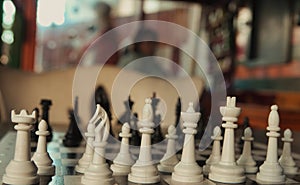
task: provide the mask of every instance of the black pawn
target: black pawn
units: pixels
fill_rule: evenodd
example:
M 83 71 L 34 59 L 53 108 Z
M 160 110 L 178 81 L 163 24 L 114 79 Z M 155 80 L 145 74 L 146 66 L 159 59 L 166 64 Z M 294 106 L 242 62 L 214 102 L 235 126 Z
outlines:
M 130 122 L 134 125 L 131 125 L 131 130 L 132 138 L 131 136 L 129 143 L 130 141 L 130 145 L 136 146 L 140 146 L 141 141 L 141 137 L 138 130 L 137 124 L 138 118 L 138 114 L 136 113 L 133 114 L 132 122 Z
M 39 110 L 37 107 L 32 110 L 36 112 L 36 118 L 33 129 L 31 131 L 31 142 L 36 142 L 38 141 L 38 137 L 35 133 L 37 130 L 38 132 L 39 117 Z
M 157 115 L 156 112 L 156 108 L 159 102 L 159 100 L 160 99 L 156 98 L 156 94 L 154 91 L 151 104 L 153 112 L 153 121 L 155 125 L 154 129 L 154 133 L 153 133 L 151 138 L 152 138 L 151 140 L 152 144 L 158 143 L 162 141 L 164 138 L 162 134 L 160 125 L 161 119 L 161 115 Z
M 69 110 L 69 117 L 70 121 L 68 130 L 63 141 L 63 145 L 67 147 L 77 147 L 79 146 L 81 142 L 83 137 L 82 136 L 76 121 L 75 117 L 74 112 L 73 110 Z
M 52 101 L 48 99 L 42 99 L 40 103 L 41 106 L 42 104 L 42 115 L 41 119 L 45 120 L 48 126 L 48 130 L 50 134 L 47 137 L 47 142 L 50 142 L 51 141 L 53 136 L 52 129 L 51 125 L 49 121 L 49 111 L 51 104 L 52 106 Z

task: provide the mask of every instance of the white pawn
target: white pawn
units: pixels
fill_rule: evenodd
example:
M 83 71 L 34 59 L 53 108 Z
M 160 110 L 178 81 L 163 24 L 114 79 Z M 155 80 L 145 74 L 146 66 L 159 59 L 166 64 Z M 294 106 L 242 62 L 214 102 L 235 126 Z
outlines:
M 173 124 L 168 127 L 168 133 L 166 136 L 168 139 L 167 149 L 165 154 L 161 160 L 160 159 L 160 163 L 158 166 L 158 170 L 162 172 L 172 173 L 174 170 L 175 165 L 179 162 L 178 158 L 176 154 L 176 144 L 175 140 L 179 137 L 176 134 L 176 129 Z
M 283 170 L 279 163 L 278 162 L 278 137 L 281 135 L 277 132 L 280 131 L 279 122 L 279 116 L 277 111 L 278 109 L 277 105 L 273 105 L 272 107 L 271 105 L 271 111 L 268 118 L 268 125 L 267 130 L 270 131 L 265 134 L 269 137 L 268 140 L 268 144 L 266 160 L 264 162 L 259 168 L 259 171 L 256 176 L 258 182 L 267 183 L 281 183 L 285 181 L 285 175 L 283 174 Z
M 282 139 L 282 140 L 284 143 L 283 147 L 282 154 L 279 159 L 279 162 L 284 171 L 285 174 L 297 174 L 298 170 L 298 167 L 297 167 L 295 162 L 291 154 L 291 143 L 293 142 L 292 133 L 290 129 L 286 129 L 284 132 L 284 136 Z
M 15 150 L 14 159 L 10 161 L 8 165 L 5 170 L 5 174 L 3 176 L 3 183 L 8 184 L 37 184 L 39 181 L 39 177 L 37 174 L 37 168 L 33 161 L 30 160 L 30 136 L 29 134 L 35 121 L 36 116 L 34 110 L 30 116 L 26 110 L 21 110 L 20 114 L 16 115 L 14 109 L 11 114 L 11 121 L 18 124 L 14 126 L 17 131 Z
M 181 160 L 174 168 L 174 172 L 172 174 L 172 181 L 174 184 L 181 183 L 179 184 L 188 183 L 199 183 L 203 181 L 203 176 L 201 167 L 196 163 L 195 154 L 195 140 L 194 136 L 197 132 L 196 127 L 197 127 L 197 123 L 200 118 L 200 112 L 195 112 L 194 108 L 193 107 L 193 103 L 191 102 L 186 112 L 181 112 L 181 116 L 183 121 L 183 125 L 185 128 L 183 131 L 185 135 L 184 142 L 183 150 Z
M 80 173 L 84 173 L 84 172 L 91 162 L 93 158 L 94 150 L 93 144 L 95 136 L 95 126 L 98 121 L 99 123 L 99 121 L 101 117 L 99 116 L 100 112 L 100 106 L 98 103 L 96 106 L 96 110 L 92 118 L 89 120 L 87 128 L 87 132 L 85 133 L 86 139 L 86 146 L 85 151 L 83 155 L 78 162 L 78 163 L 75 167 L 75 171 Z
M 213 136 L 210 137 L 214 140 L 211 154 L 207 160 L 206 159 L 206 163 L 203 167 L 203 172 L 204 174 L 208 174 L 210 171 L 210 167 L 212 164 L 216 164 L 220 161 L 221 157 L 221 140 L 224 138 L 221 135 L 221 130 L 219 126 L 214 127 Z
M 130 173 L 131 169 L 131 167 L 134 163 L 135 162 L 129 150 L 129 139 L 132 135 L 130 132 L 130 127 L 128 123 L 126 123 L 128 122 L 124 123 L 122 127 L 122 132 L 118 135 L 123 138 L 122 139 L 120 149 L 120 151 L 117 156 L 114 160 L 113 163 L 115 163 L 111 165 L 111 170 L 113 171 L 113 175 L 127 175 Z
M 47 121 L 41 120 L 38 126 L 38 131 L 36 131 L 36 133 L 39 137 L 38 138 L 37 148 L 36 151 L 33 156 L 32 159 L 38 168 L 38 172 L 36 172 L 40 175 L 54 175 L 55 171 L 55 166 L 52 165 L 53 162 L 49 155 L 47 151 L 47 145 L 46 136 L 50 134 L 48 130 L 48 126 L 46 122 Z
M 256 173 L 257 171 L 256 163 L 253 158 L 252 156 L 251 149 L 251 143 L 253 140 L 251 127 L 247 127 L 244 131 L 244 135 L 242 138 L 243 142 L 244 140 L 243 150 L 241 155 L 237 161 L 237 164 L 240 166 L 244 167 L 245 173 Z

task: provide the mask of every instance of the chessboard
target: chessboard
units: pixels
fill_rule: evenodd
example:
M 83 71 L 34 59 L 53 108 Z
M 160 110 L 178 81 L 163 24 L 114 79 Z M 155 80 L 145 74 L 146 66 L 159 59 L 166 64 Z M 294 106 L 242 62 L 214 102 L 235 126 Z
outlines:
M 56 169 L 55 175 L 50 177 L 44 176 L 40 176 L 40 185 L 48 184 L 53 185 L 79 185 L 82 174 L 75 173 L 75 166 L 85 150 L 85 141 L 83 140 L 82 144 L 78 147 L 65 147 L 62 142 L 65 134 L 66 133 L 53 131 L 53 137 L 52 141 L 48 143 L 47 147 L 49 154 L 52 159 Z M 0 172 L 1 178 L 5 172 L 5 169 L 9 162 L 14 156 L 16 132 L 12 131 L 8 131 L 0 141 Z M 254 141 L 252 149 L 253 157 L 258 166 L 262 164 L 266 156 L 267 146 L 265 143 L 261 143 Z M 196 160 L 201 167 L 205 164 L 205 160 L 209 157 L 212 148 L 209 147 L 201 152 L 196 146 Z M 167 147 L 163 144 L 161 145 L 153 145 L 152 150 L 152 156 L 154 160 L 158 161 L 164 154 Z M 106 150 L 107 158 L 112 158 L 116 156 L 119 149 L 119 144 L 108 144 Z M 300 174 L 291 176 L 287 176 L 285 184 L 300 184 Z M 171 184 L 171 174 L 160 173 L 161 182 L 156 184 L 162 184 L 166 185 Z M 121 185 L 130 184 L 136 184 L 127 181 L 127 176 L 115 176 L 114 178 L 116 183 Z M 255 174 L 248 174 L 245 184 L 258 184 L 255 178 Z M 241 154 L 242 147 L 237 137 L 236 142 L 236 158 Z M 298 166 L 300 165 L 300 154 L 292 153 L 292 155 Z M 139 151 L 139 147 L 135 147 L 130 150 L 134 156 L 138 158 Z M 202 184 L 224 184 L 214 182 L 208 179 L 206 175 Z M 35 150 L 34 143 L 31 148 L 32 154 Z M 181 153 L 177 153 L 178 156 L 180 160 Z M 279 156 L 283 150 L 279 150 Z M 108 159 L 108 163 L 112 163 Z M 2 177 L 0 181 L 2 185 Z

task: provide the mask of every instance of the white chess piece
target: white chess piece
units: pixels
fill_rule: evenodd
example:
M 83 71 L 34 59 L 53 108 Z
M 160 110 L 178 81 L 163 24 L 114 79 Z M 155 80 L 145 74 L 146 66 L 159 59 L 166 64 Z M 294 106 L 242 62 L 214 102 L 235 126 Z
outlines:
M 295 162 L 291 154 L 291 143 L 293 142 L 292 133 L 290 129 L 286 129 L 284 132 L 284 136 L 282 139 L 282 140 L 284 143 L 283 147 L 282 154 L 279 159 L 279 162 L 284 171 L 285 174 L 297 174 L 298 170 L 298 167 L 297 167 Z
M 83 155 L 78 162 L 78 163 L 75 167 L 75 171 L 80 173 L 84 173 L 84 172 L 91 162 L 93 158 L 94 150 L 93 144 L 95 136 L 95 126 L 96 124 L 101 118 L 99 114 L 100 114 L 100 106 L 98 103 L 96 106 L 96 110 L 92 118 L 89 120 L 87 128 L 87 132 L 85 133 L 86 139 L 86 146 L 85 151 Z
M 202 181 L 203 181 L 203 176 L 201 167 L 196 163 L 195 154 L 195 140 L 194 136 L 197 132 L 196 127 L 197 127 L 197 123 L 200 118 L 200 113 L 195 111 L 193 107 L 193 103 L 189 103 L 189 106 L 186 112 L 181 112 L 181 117 L 183 121 L 183 125 L 185 128 L 183 131 L 185 135 L 184 142 L 183 150 L 181 160 L 174 168 L 174 172 L 172 174 L 172 181 L 177 184 L 177 182 L 184 183 L 198 183 Z
M 206 163 L 203 167 L 203 172 L 204 174 L 208 174 L 210 171 L 210 167 L 212 164 L 216 164 L 220 161 L 221 157 L 221 140 L 224 138 L 221 135 L 221 130 L 219 126 L 214 127 L 213 136 L 210 138 L 214 140 L 211 154 L 207 160 L 206 159 Z
M 278 161 L 278 138 L 281 134 L 277 132 L 280 131 L 279 122 L 279 116 L 277 111 L 278 109 L 277 105 L 272 105 L 271 107 L 271 111 L 268 118 L 268 125 L 267 130 L 270 131 L 265 134 L 269 137 L 268 140 L 268 144 L 266 160 L 264 162 L 259 168 L 259 171 L 256 176 L 258 182 L 276 183 L 280 183 L 285 181 L 285 175 L 283 174 L 283 170 Z
M 176 134 L 176 129 L 173 124 L 168 127 L 168 133 L 166 136 L 167 139 L 168 137 L 167 149 L 165 154 L 161 160 L 160 159 L 160 163 L 158 166 L 158 170 L 162 172 L 165 172 L 170 173 L 174 171 L 175 164 L 176 166 L 179 161 L 178 158 L 176 154 L 176 144 L 175 140 L 179 137 Z
M 129 150 L 129 139 L 132 135 L 130 132 L 130 127 L 128 123 L 126 123 L 128 122 L 124 123 L 122 127 L 122 132 L 118 135 L 123 138 L 122 139 L 120 149 L 120 151 L 117 156 L 114 160 L 113 163 L 115 163 L 111 165 L 111 170 L 113 171 L 113 175 L 128 175 L 130 172 L 131 167 L 135 162 Z
M 40 175 L 54 175 L 55 171 L 55 166 L 52 165 L 53 161 L 50 157 L 47 151 L 47 145 L 46 136 L 50 134 L 48 130 L 48 126 L 45 120 L 41 120 L 38 126 L 38 131 L 36 131 L 36 134 L 39 136 L 37 146 L 36 152 L 34 154 L 31 160 L 34 161 L 34 162 L 38 168 L 38 172 L 36 172 Z
M 114 183 L 114 181 L 112 177 L 112 171 L 110 170 L 108 165 L 104 156 L 105 154 L 105 148 L 109 134 L 110 123 L 106 112 L 101 106 L 100 111 L 100 115 L 101 119 L 100 123 L 96 126 L 95 131 L 95 141 L 93 142 L 94 150 L 93 158 L 87 169 L 85 170 L 84 174 L 81 179 L 81 184 L 94 185 L 102 184 L 105 185 L 110 185 Z
M 154 132 L 153 127 L 155 126 L 152 119 L 153 119 L 153 114 L 151 104 L 151 100 L 152 99 L 148 98 L 145 100 L 145 104 L 143 108 L 142 121 L 141 119 L 140 124 L 142 128 L 138 130 L 142 133 L 142 137 L 141 142 L 139 157 L 135 164 L 131 167 L 131 172 L 128 176 L 128 181 L 136 183 L 143 183 L 147 184 L 152 183 L 156 183 L 160 181 L 160 177 L 158 173 L 157 167 L 153 164 L 151 153 L 151 136 Z
M 236 97 L 227 97 L 227 101 L 226 106 L 221 106 L 220 111 L 222 115 L 222 120 L 227 122 L 222 124 L 225 129 L 223 146 L 222 151 L 221 159 L 219 163 L 211 165 L 209 176 L 209 179 L 219 182 L 226 183 L 240 183 L 244 182 L 246 178 L 244 174 L 244 170 L 243 167 L 237 165 L 235 160 L 234 135 L 234 129 L 237 128 L 237 124 L 233 123 L 238 120 L 237 118 L 242 110 L 238 107 L 236 107 Z
M 17 123 L 14 128 L 18 131 L 17 132 L 15 150 L 14 159 L 10 161 L 8 165 L 5 170 L 5 173 L 3 177 L 3 183 L 8 184 L 22 184 L 27 185 L 32 184 L 36 184 L 39 182 L 39 178 L 37 174 L 37 168 L 33 161 L 30 160 L 31 156 L 30 152 L 30 135 L 29 133 L 35 121 L 35 110 L 29 116 L 26 110 L 21 110 L 20 114 L 17 115 L 13 109 L 11 115 L 11 119 L 13 123 Z
M 257 168 L 256 163 L 253 158 L 252 156 L 251 149 L 251 143 L 253 140 L 251 127 L 247 127 L 244 131 L 244 135 L 242 138 L 243 142 L 244 140 L 243 150 L 241 155 L 237 161 L 237 164 L 240 166 L 244 167 L 245 173 L 255 173 L 257 172 Z

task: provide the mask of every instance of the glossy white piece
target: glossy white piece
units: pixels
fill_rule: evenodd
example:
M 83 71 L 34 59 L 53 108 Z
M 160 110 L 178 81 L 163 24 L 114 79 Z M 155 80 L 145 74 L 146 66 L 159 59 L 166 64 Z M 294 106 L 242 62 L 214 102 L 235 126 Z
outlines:
M 87 132 L 85 132 L 86 140 L 86 146 L 85 151 L 83 155 L 78 162 L 78 163 L 75 167 L 75 171 L 80 173 L 84 173 L 84 172 L 91 162 L 93 158 L 94 150 L 93 144 L 95 137 L 95 126 L 98 121 L 99 123 L 100 118 L 101 118 L 99 114 L 100 114 L 100 106 L 98 103 L 96 106 L 96 110 L 94 114 L 90 120 L 89 120 L 87 128 Z
M 251 149 L 251 143 L 253 140 L 251 127 L 247 127 L 244 131 L 244 135 L 242 138 L 243 142 L 244 140 L 243 150 L 241 155 L 237 161 L 237 163 L 238 165 L 243 167 L 245 171 L 245 173 L 256 173 L 258 169 L 257 168 L 256 163 L 253 158 L 252 156 Z
M 36 172 L 40 175 L 54 175 L 55 173 L 55 167 L 56 166 L 52 165 L 53 161 L 50 157 L 47 151 L 47 145 L 46 136 L 50 134 L 51 133 L 47 130 L 48 128 L 48 126 L 45 120 L 41 120 L 38 126 L 38 131 L 36 131 L 36 133 L 39 137 L 38 139 L 36 152 L 34 154 L 31 160 L 34 161 L 34 162 L 38 168 L 38 172 Z
M 101 106 L 100 109 L 99 115 L 101 118 L 100 123 L 96 126 L 95 131 L 95 140 L 93 143 L 94 151 L 93 158 L 87 169 L 85 170 L 84 174 L 81 179 L 81 183 L 83 184 L 90 185 L 99 185 L 97 184 L 106 185 L 110 185 L 114 183 L 114 181 L 112 177 L 112 171 L 110 170 L 105 158 L 105 148 L 109 134 L 109 130 L 110 126 L 109 120 L 105 111 Z
M 128 123 L 126 123 L 128 122 L 124 123 L 122 127 L 122 132 L 118 135 L 123 138 L 122 139 L 120 149 L 120 151 L 116 157 L 113 161 L 113 163 L 111 166 L 111 170 L 113 171 L 113 175 L 127 175 L 130 173 L 131 169 L 131 167 L 135 162 L 132 155 L 129 150 L 129 139 L 132 135 L 130 132 L 130 127 Z
M 16 114 L 14 109 L 11 114 L 11 121 L 18 124 L 14 127 L 17 132 L 15 150 L 14 159 L 10 161 L 8 165 L 5 170 L 5 173 L 2 180 L 4 184 L 25 184 L 23 185 L 35 184 L 39 182 L 39 178 L 37 174 L 37 168 L 33 161 L 30 160 L 30 132 L 35 122 L 36 114 L 34 110 L 30 116 L 26 110 L 21 110 L 20 114 Z
M 269 137 L 268 140 L 268 144 L 266 160 L 264 162 L 259 168 L 259 171 L 256 176 L 258 182 L 275 183 L 280 183 L 285 181 L 285 175 L 283 174 L 283 170 L 278 161 L 278 138 L 280 135 L 279 130 L 280 132 L 279 121 L 278 106 L 276 105 L 272 105 L 271 107 L 271 111 L 268 118 L 268 125 L 267 130 L 270 131 L 265 134 Z
M 203 167 L 203 172 L 204 174 L 208 174 L 210 171 L 210 167 L 212 164 L 216 164 L 220 161 L 221 157 L 221 140 L 224 138 L 221 135 L 221 130 L 219 126 L 214 127 L 213 136 L 210 137 L 214 140 L 211 155 L 209 157 L 206 161 L 206 163 Z
M 220 111 L 222 115 L 222 120 L 226 122 L 221 125 L 225 128 L 223 147 L 222 152 L 221 159 L 219 163 L 211 165 L 209 176 L 209 180 L 210 179 L 217 182 L 228 183 L 243 183 L 246 179 L 244 172 L 244 168 L 236 164 L 234 142 L 234 130 L 238 126 L 233 122 L 236 122 L 241 111 L 240 107 L 236 107 L 236 97 L 227 97 L 227 101 L 226 106 L 221 106 Z
M 140 150 L 139 157 L 135 164 L 131 167 L 131 172 L 128 176 L 128 181 L 136 183 L 140 183 L 147 184 L 156 183 L 160 181 L 160 176 L 159 176 L 157 168 L 155 164 L 153 164 L 151 153 L 151 136 L 154 132 L 153 127 L 155 126 L 152 119 L 153 119 L 153 113 L 151 105 L 151 100 L 152 99 L 148 98 L 145 100 L 145 104 L 143 110 L 142 118 L 139 124 L 143 127 L 139 130 L 142 135 Z
M 163 157 L 160 161 L 160 163 L 158 166 L 158 170 L 162 172 L 165 172 L 170 173 L 174 171 L 175 164 L 176 166 L 179 161 L 178 158 L 176 154 L 176 140 L 178 137 L 176 134 L 176 129 L 173 124 L 168 127 L 168 133 L 166 136 L 166 138 L 168 138 L 167 148 L 166 152 Z
M 295 162 L 291 154 L 291 143 L 293 142 L 292 133 L 290 129 L 286 129 L 284 132 L 284 136 L 282 139 L 283 143 L 284 141 L 283 147 L 282 154 L 279 159 L 279 162 L 284 171 L 285 174 L 291 174 L 291 175 L 299 173 L 298 172 L 298 167 L 297 167 Z
M 200 112 L 195 112 L 194 108 L 193 107 L 193 103 L 189 103 L 189 106 L 186 112 L 181 112 L 181 117 L 183 121 L 183 125 L 185 128 L 183 131 L 184 135 L 185 134 L 183 150 L 181 160 L 174 168 L 174 172 L 172 174 L 172 181 L 176 183 L 178 182 L 185 183 L 199 183 L 203 181 L 203 176 L 201 167 L 196 163 L 195 152 L 195 140 L 194 136 L 197 132 L 196 127 L 197 127 L 197 123 L 200 118 Z

